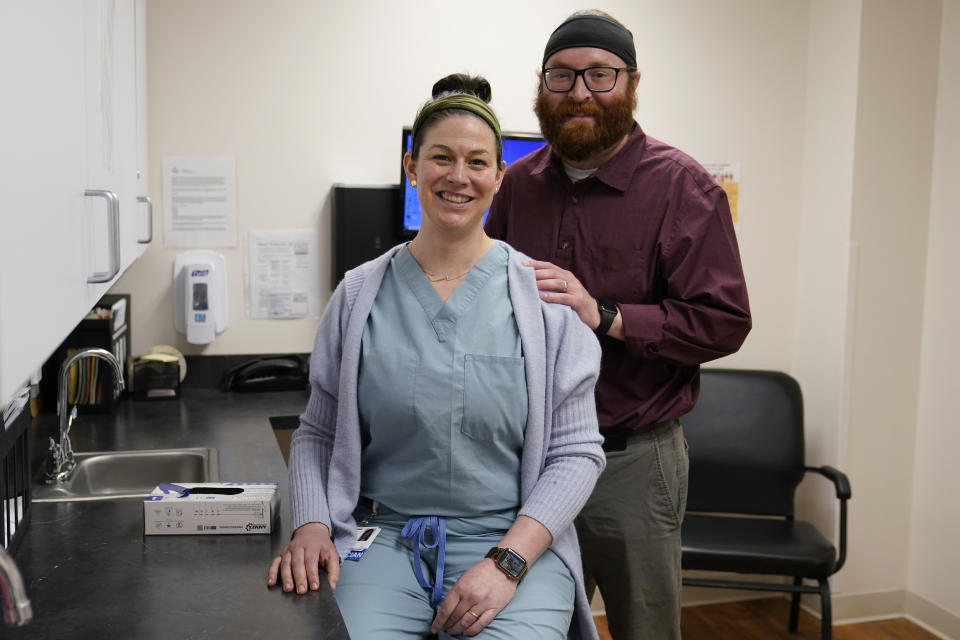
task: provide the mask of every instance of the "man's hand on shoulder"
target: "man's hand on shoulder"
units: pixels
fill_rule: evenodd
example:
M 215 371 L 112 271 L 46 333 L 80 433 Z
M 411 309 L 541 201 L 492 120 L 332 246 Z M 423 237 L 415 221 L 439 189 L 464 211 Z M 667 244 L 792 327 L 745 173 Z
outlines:
M 596 330 L 602 321 L 597 301 L 585 288 L 574 274 L 547 261 L 527 260 L 523 264 L 534 269 L 541 300 L 567 305 L 572 308 L 583 322 L 592 330 Z M 616 318 L 606 335 L 623 340 L 622 315 L 618 312 Z

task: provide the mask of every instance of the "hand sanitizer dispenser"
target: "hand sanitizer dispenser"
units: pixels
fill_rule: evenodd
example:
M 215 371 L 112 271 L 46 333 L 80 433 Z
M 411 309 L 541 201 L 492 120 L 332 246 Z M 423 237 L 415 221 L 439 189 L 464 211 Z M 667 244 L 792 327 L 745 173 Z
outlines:
M 187 342 L 195 344 L 208 344 L 220 333 L 227 328 L 226 272 L 223 255 L 209 251 L 197 250 L 180 253 L 176 258 L 174 265 L 174 327 L 178 332 L 186 334 Z

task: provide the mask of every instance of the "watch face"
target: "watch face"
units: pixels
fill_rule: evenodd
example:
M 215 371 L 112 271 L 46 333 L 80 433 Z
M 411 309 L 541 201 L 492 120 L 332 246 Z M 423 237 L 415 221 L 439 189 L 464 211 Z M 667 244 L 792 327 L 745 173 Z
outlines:
M 521 575 L 526 567 L 526 562 L 517 554 L 510 549 L 506 549 L 499 561 L 500 566 L 509 573 L 515 577 L 517 577 Z

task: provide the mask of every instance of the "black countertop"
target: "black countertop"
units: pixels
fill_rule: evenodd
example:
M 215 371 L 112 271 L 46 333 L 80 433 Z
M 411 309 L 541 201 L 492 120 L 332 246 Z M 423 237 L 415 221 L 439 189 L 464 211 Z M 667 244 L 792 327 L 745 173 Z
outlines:
M 269 416 L 299 414 L 306 405 L 307 392 L 225 393 L 215 389 L 184 387 L 180 400 L 120 402 L 112 414 L 81 414 L 73 424 L 72 439 L 75 451 L 211 446 L 219 451 L 220 481 L 278 481 L 281 498 L 279 527 L 272 534 L 144 536 L 142 500 L 136 499 L 32 504 L 32 519 L 25 539 L 14 557 L 22 573 L 34 613 L 33 621 L 21 628 L 0 628 L 0 637 L 38 640 L 68 638 L 300 638 L 340 640 L 348 639 L 339 611 L 324 580 L 322 590 L 299 596 L 266 587 L 266 568 L 290 537 L 289 492 L 286 467 L 269 423 Z M 57 430 L 55 417 L 42 414 L 32 423 L 32 447 L 35 460 L 43 453 L 47 436 Z

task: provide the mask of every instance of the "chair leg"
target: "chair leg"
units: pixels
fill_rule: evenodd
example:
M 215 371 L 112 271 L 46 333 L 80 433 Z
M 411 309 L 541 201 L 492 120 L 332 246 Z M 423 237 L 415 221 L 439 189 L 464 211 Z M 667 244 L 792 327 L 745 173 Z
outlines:
M 831 640 L 832 636 L 832 623 L 831 600 L 829 583 L 826 578 L 818 578 L 820 588 L 821 604 L 821 640 Z
M 791 598 L 791 602 L 789 624 L 789 631 L 795 634 L 798 630 L 798 624 L 799 608 L 802 593 L 798 592 L 793 592 Z M 802 583 L 802 578 L 799 576 L 794 576 L 793 583 L 794 586 L 800 586 Z

